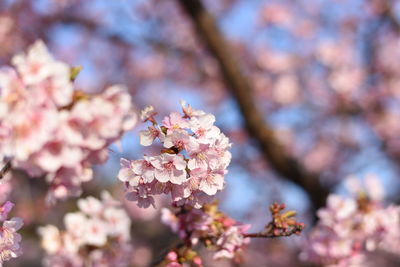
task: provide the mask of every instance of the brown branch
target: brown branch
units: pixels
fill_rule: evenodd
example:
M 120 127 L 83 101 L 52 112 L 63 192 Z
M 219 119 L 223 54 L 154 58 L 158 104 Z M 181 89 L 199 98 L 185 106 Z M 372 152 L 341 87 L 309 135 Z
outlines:
M 0 174 L 0 179 L 4 178 L 5 175 L 10 171 L 12 167 L 11 160 L 9 160 L 9 162 L 8 160 L 2 168 L 1 167 Z
M 252 233 L 244 234 L 245 237 L 256 238 L 269 238 L 286 237 L 290 236 L 294 234 L 300 234 L 303 230 L 305 226 L 304 224 L 297 221 L 295 217 L 297 212 L 291 210 L 283 213 L 282 212 L 287 206 L 284 204 L 273 203 L 269 208 L 272 216 L 272 220 L 267 224 L 262 232 L 256 233 Z
M 398 33 L 400 32 L 400 23 L 397 18 L 395 12 L 395 10 L 391 1 L 390 0 L 386 0 L 382 5 L 383 5 L 383 11 L 381 16 L 384 18 L 386 18 L 395 31 Z
M 296 229 L 294 229 L 281 235 L 276 235 L 272 233 L 262 233 L 264 232 L 258 233 L 250 233 L 242 235 L 245 237 L 254 238 L 273 238 L 284 237 L 288 237 L 292 235 L 297 233 L 299 231 Z
M 256 106 L 255 102 L 252 97 L 252 87 L 249 81 L 243 74 L 237 62 L 234 58 L 227 41 L 224 38 L 217 26 L 214 18 L 210 15 L 202 4 L 200 0 L 177 0 L 192 20 L 198 32 L 208 47 L 211 53 L 217 60 L 228 88 L 232 94 L 238 105 L 245 122 L 248 133 L 259 143 L 260 148 L 266 159 L 280 176 L 284 177 L 302 187 L 308 194 L 315 208 L 323 206 L 329 191 L 319 183 L 319 175 L 309 172 L 294 158 L 286 153 L 283 146 L 279 143 L 268 123 L 264 120 L 263 115 Z
M 257 233 L 248 233 L 243 235 L 244 237 L 255 238 L 271 238 L 288 237 L 294 235 L 299 235 L 302 231 L 304 228 L 304 224 L 298 223 L 294 225 L 289 229 L 285 231 L 275 231 L 276 229 L 281 230 L 273 223 L 275 222 L 270 222 L 266 227 L 264 231 Z
M 59 24 L 70 25 L 78 25 L 84 28 L 90 32 L 96 32 L 99 36 L 109 40 L 114 43 L 121 46 L 128 47 L 134 47 L 134 45 L 123 38 L 119 35 L 104 30 L 104 27 L 98 22 L 92 19 L 72 14 L 66 13 L 57 13 L 52 15 L 41 17 L 41 23 L 45 25 Z

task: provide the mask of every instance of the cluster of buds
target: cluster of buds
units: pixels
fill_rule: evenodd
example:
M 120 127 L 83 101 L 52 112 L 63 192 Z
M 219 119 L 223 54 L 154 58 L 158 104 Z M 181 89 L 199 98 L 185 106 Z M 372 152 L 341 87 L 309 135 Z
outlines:
M 295 217 L 297 212 L 291 210 L 281 213 L 286 207 L 286 205 L 282 203 L 283 204 L 274 203 L 269 208 L 272 218 L 271 222 L 268 223 L 263 231 L 259 233 L 246 234 L 247 237 L 258 238 L 266 238 L 285 237 L 290 236 L 294 234 L 299 235 L 305 227 L 304 223 L 298 222 Z
M 298 234 L 304 229 L 304 224 L 296 221 L 294 211 L 288 211 L 281 214 L 281 210 L 285 209 L 285 205 L 276 203 L 270 206 L 270 211 L 272 215 L 272 220 L 265 228 L 265 230 L 259 233 L 246 233 L 250 226 L 237 223 L 235 220 L 218 210 L 217 202 L 205 205 L 200 209 L 196 209 L 186 206 L 177 207 L 173 213 L 168 209 L 162 209 L 162 221 L 170 227 L 172 231 L 178 234 L 183 243 L 173 251 L 182 256 L 177 257 L 176 264 L 181 264 L 195 258 L 193 252 L 187 254 L 194 257 L 182 257 L 196 245 L 200 243 L 206 247 L 214 251 L 214 259 L 224 258 L 233 259 L 239 263 L 241 253 L 249 243 L 251 238 L 269 238 L 289 236 L 293 234 Z M 167 264 L 175 261 L 166 261 Z M 170 265 L 173 266 L 183 266 L 181 265 Z
M 369 255 L 374 252 L 379 251 L 384 251 L 388 253 L 400 253 L 400 207 L 392 205 L 386 207 L 382 205 L 382 201 L 383 191 L 378 181 L 375 177 L 370 176 L 366 178 L 366 189 L 362 187 L 355 178 L 347 181 L 351 191 L 355 193 L 353 198 L 348 198 L 333 194 L 328 197 L 327 207 L 320 209 L 318 212 L 319 221 L 316 227 L 312 231 L 301 255 L 303 259 L 319 264 L 330 266 L 365 266 Z
M 198 256 L 197 252 L 188 247 L 182 246 L 180 247 L 170 251 L 166 256 L 164 260 L 162 261 L 161 266 L 170 267 L 182 267 L 187 265 L 181 264 L 183 263 L 190 264 L 190 266 L 197 267 L 204 267 L 202 263 L 202 259 Z
M 74 267 L 93 266 L 129 266 L 130 258 L 132 251 L 132 247 L 130 243 L 130 227 L 131 223 L 130 219 L 120 203 L 112 198 L 107 192 L 102 192 L 102 201 L 92 197 L 78 200 L 78 206 L 81 211 L 66 214 L 64 218 L 65 230 L 61 231 L 54 225 L 41 226 L 38 231 L 42 239 L 42 246 L 46 253 L 46 256 L 43 261 L 45 266 L 70 266 Z
M 15 217 L 8 220 L 8 213 L 13 209 L 14 204 L 8 201 L 7 201 L 0 206 L 0 221 L 2 222 L 2 226 L 0 228 L 0 267 L 6 261 L 19 256 L 23 253 L 20 246 L 21 236 L 16 232 L 21 228 L 23 224 L 22 219 Z
M 154 195 L 165 194 L 171 194 L 173 203 L 177 205 L 190 205 L 199 209 L 204 203 L 209 203 L 214 195 L 224 187 L 224 177 L 231 159 L 229 139 L 214 125 L 215 117 L 202 111 L 193 109 L 182 102 L 183 114 L 173 112 L 162 120 L 161 124 L 156 123 L 154 108 L 148 107 L 142 111 L 141 118 L 145 121 L 150 121 L 153 125 L 140 133 L 140 143 L 144 146 L 150 146 L 157 138 L 164 147 L 158 155 L 146 156 L 142 159 L 130 161 L 125 159 L 121 159 L 121 169 L 117 178 L 126 184 L 127 199 L 136 201 L 140 207 L 154 206 Z
M 239 259 L 239 255 L 250 241 L 245 235 L 246 231 L 249 229 L 250 225 L 239 224 L 233 219 L 218 210 L 217 202 L 205 205 L 200 209 L 195 209 L 189 206 L 185 206 L 177 207 L 174 213 L 165 208 L 162 211 L 162 222 L 169 225 L 172 230 L 178 234 L 183 243 L 184 249 L 191 248 L 200 243 L 204 245 L 208 248 L 214 251 L 214 259 L 225 258 L 234 259 Z M 183 257 L 180 263 L 187 258 Z
M 31 176 L 38 177 L 45 177 L 50 186 L 48 197 L 51 201 L 73 195 L 78 196 L 81 191 L 81 183 L 90 180 L 92 176 L 91 165 L 104 162 L 108 154 L 107 148 L 111 143 L 120 138 L 123 133 L 133 127 L 136 121 L 130 96 L 122 86 L 112 86 L 106 89 L 101 94 L 90 95 L 74 90 L 73 81 L 79 71 L 78 67 L 72 69 L 66 64 L 53 58 L 42 41 L 37 41 L 31 46 L 26 54 L 22 53 L 13 57 L 12 61 L 13 67 L 0 67 L 0 161 L 11 162 L 12 167 L 24 170 Z
M 282 204 L 275 203 L 270 206 L 270 211 L 272 216 L 272 220 L 266 227 L 263 233 L 267 235 L 272 237 L 289 236 L 293 234 L 300 234 L 304 227 L 304 223 L 300 223 L 295 219 L 296 213 L 295 211 L 288 211 L 281 214 L 281 213 L 286 207 L 286 205 L 282 203 Z

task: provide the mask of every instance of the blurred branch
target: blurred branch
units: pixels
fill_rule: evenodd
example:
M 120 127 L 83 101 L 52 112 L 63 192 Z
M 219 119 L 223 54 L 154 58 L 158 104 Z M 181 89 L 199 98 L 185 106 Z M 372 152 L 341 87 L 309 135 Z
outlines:
M 369 25 L 370 31 L 366 36 L 365 40 L 367 51 L 366 49 L 365 57 L 367 58 L 365 67 L 369 78 L 369 86 L 375 86 L 377 73 L 379 73 L 379 70 L 376 66 L 376 60 L 378 47 L 376 44 L 378 34 L 379 36 L 379 31 L 386 23 L 390 25 L 395 34 L 400 34 L 400 23 L 397 19 L 392 1 L 386 0 L 382 2 L 382 12 L 375 19 L 376 23 Z M 354 112 L 350 115 L 361 115 L 364 120 L 370 127 L 375 136 L 376 140 L 380 143 L 380 147 L 385 154 L 397 165 L 400 163 L 400 153 L 393 153 L 390 149 L 389 141 L 379 134 L 373 127 L 373 122 L 368 119 L 368 112 L 375 115 L 384 115 L 384 104 L 382 98 L 376 97 L 371 99 L 367 109 L 361 105 L 353 104 L 353 108 Z M 380 79 L 386 79 L 383 74 Z
M 397 33 L 400 33 L 400 23 L 397 18 L 395 12 L 392 2 L 393 1 L 387 0 L 383 4 L 383 11 L 381 16 L 387 19 L 390 24 Z
M 78 25 L 82 27 L 91 32 L 97 32 L 104 38 L 108 39 L 118 45 L 128 47 L 133 46 L 133 44 L 124 39 L 119 35 L 105 32 L 99 30 L 103 28 L 101 24 L 94 20 L 80 16 L 75 15 L 67 13 L 57 13 L 50 16 L 43 17 L 42 23 L 46 25 L 60 23 L 68 25 L 69 24 L 74 25 Z
M 136 44 L 126 39 L 121 35 L 104 30 L 104 26 L 100 23 L 95 20 L 77 15 L 72 14 L 68 13 L 58 13 L 50 16 L 44 17 L 42 22 L 47 25 L 52 24 L 61 23 L 67 25 L 75 25 L 79 26 L 92 33 L 97 34 L 101 37 L 110 41 L 119 46 L 129 48 L 135 48 Z M 193 51 L 181 47 L 177 47 L 172 44 L 166 42 L 160 38 L 156 38 L 153 34 L 148 34 L 150 35 L 140 36 L 140 39 L 144 40 L 147 44 L 161 51 L 170 51 L 194 58 L 196 57 Z
M 278 174 L 302 187 L 308 194 L 315 208 L 323 206 L 329 190 L 321 185 L 318 174 L 308 172 L 296 159 L 286 153 L 284 148 L 274 135 L 272 129 L 264 119 L 262 114 L 256 106 L 251 94 L 252 90 L 249 80 L 243 74 L 227 42 L 218 28 L 214 18 L 207 11 L 200 0 L 177 0 L 192 20 L 198 31 L 212 54 L 218 62 L 223 75 L 229 89 L 238 104 L 246 125 L 248 133 L 258 142 L 265 157 Z
M 11 160 L 8 160 L 2 168 L 1 167 L 0 174 L 0 179 L 1 179 L 10 171 L 12 166 L 11 164 Z

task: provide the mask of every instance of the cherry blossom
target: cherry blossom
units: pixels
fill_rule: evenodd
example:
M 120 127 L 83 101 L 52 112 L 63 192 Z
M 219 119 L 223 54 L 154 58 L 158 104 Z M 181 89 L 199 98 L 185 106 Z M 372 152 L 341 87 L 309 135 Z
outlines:
M 221 235 L 216 242 L 216 244 L 218 247 L 218 251 L 214 255 L 214 259 L 225 258 L 234 258 L 236 253 L 242 250 L 244 245 L 248 244 L 251 240 L 248 238 L 244 238 L 244 234 L 250 227 L 250 225 L 232 226 L 225 231 Z
M 8 219 L 8 215 L 12 208 L 13 208 L 14 204 L 8 201 L 7 201 L 0 206 L 0 221 L 2 222 L 2 226 L 0 229 L 0 263 L 1 267 L 5 261 L 9 261 L 10 259 L 18 257 L 22 254 L 22 250 L 20 246 L 21 239 L 21 235 L 17 231 L 22 227 L 23 223 L 21 218 L 15 217 Z
M 162 155 L 155 157 L 151 160 L 152 164 L 155 168 L 154 175 L 157 180 L 162 183 L 169 182 L 176 184 L 182 184 L 186 179 L 187 174 L 185 170 L 186 168 L 186 161 L 182 155 L 160 154 Z
M 274 203 L 270 206 L 270 210 L 272 217 L 270 222 L 265 226 L 264 230 L 258 233 L 247 233 L 250 227 L 250 224 L 241 224 L 219 210 L 216 201 L 210 204 L 206 204 L 200 209 L 196 209 L 190 206 L 178 206 L 171 210 L 163 207 L 161 218 L 162 222 L 170 227 L 172 231 L 178 234 L 182 242 L 169 252 L 165 257 L 163 262 L 168 266 L 186 266 L 183 264 L 190 263 L 201 266 L 203 262 L 194 249 L 197 245 L 201 244 L 213 251 L 213 259 L 217 260 L 223 258 L 231 259 L 236 262 L 240 262 L 240 255 L 250 242 L 250 238 L 268 238 L 290 236 L 294 234 L 300 234 L 304 227 L 304 224 L 297 221 L 295 217 L 296 212 L 292 211 L 281 212 L 287 207 L 283 204 Z
M 130 227 L 131 223 L 127 214 L 119 202 L 112 199 L 108 192 L 103 191 L 101 200 L 90 196 L 85 199 L 79 199 L 78 202 L 79 211 L 66 214 L 64 218 L 65 230 L 59 230 L 55 225 L 47 225 L 39 228 L 38 231 L 42 239 L 41 244 L 46 253 L 43 263 L 46 266 L 72 266 L 76 267 L 85 266 L 129 266 L 130 258 L 132 251 L 132 247 L 130 243 Z
M 144 130 L 140 132 L 140 144 L 144 146 L 150 146 L 154 141 L 157 137 L 161 139 L 162 139 L 164 135 L 161 130 L 153 126 L 149 126 L 147 130 Z
M 244 235 L 251 226 L 239 224 L 234 220 L 218 210 L 216 203 L 204 205 L 201 209 L 196 209 L 189 207 L 183 207 L 177 212 L 172 212 L 167 208 L 162 209 L 162 222 L 170 226 L 171 230 L 177 233 L 187 247 L 191 247 L 196 245 L 201 242 L 214 251 L 214 259 L 225 258 L 235 258 L 239 255 L 250 241 L 250 239 Z
M 169 116 L 165 117 L 162 121 L 162 125 L 167 129 L 167 134 L 169 134 L 173 133 L 173 131 L 186 128 L 188 127 L 188 123 L 187 120 L 184 119 L 182 115 L 177 112 L 172 112 Z
M 152 126 L 140 133 L 140 143 L 145 146 L 150 146 L 156 138 L 165 146 L 158 155 L 146 155 L 142 160 L 133 160 L 121 159 L 121 168 L 118 175 L 119 180 L 126 184 L 127 199 L 135 201 L 142 207 L 147 207 L 154 204 L 153 196 L 160 194 L 171 194 L 173 203 L 180 205 L 188 204 L 198 208 L 210 201 L 215 194 L 224 188 L 224 177 L 227 172 L 227 168 L 231 160 L 231 155 L 228 150 L 231 145 L 228 138 L 214 124 L 216 118 L 212 115 L 192 108 L 183 101 L 182 106 L 183 114 L 173 112 L 164 118 L 160 126 L 154 119 L 154 108 L 147 107 L 142 112 L 142 119 L 152 121 Z
M 350 178 L 346 181 L 350 192 L 355 193 L 355 198 L 348 198 L 333 194 L 328 197 L 327 207 L 323 208 L 318 211 L 319 222 L 310 235 L 301 256 L 303 259 L 327 266 L 365 266 L 369 255 L 374 252 L 380 251 L 384 251 L 392 253 L 399 253 L 399 248 L 400 232 L 398 227 L 393 227 L 400 224 L 400 207 L 393 205 L 385 207 L 381 201 L 382 193 L 382 189 L 376 177 L 372 176 L 368 176 L 365 180 L 365 187 L 355 178 Z
M 0 205 L 6 201 L 10 192 L 22 202 L 31 196 L 35 211 L 22 214 L 33 223 L 40 221 L 43 208 L 35 181 L 20 179 L 27 174 L 49 182 L 48 201 L 81 194 L 81 183 L 92 180 L 92 165 L 105 162 L 108 154 L 107 146 L 132 126 L 128 97 L 119 98 L 111 95 L 127 95 L 121 87 L 107 95 L 101 88 L 122 80 L 128 85 L 137 102 L 150 100 L 161 114 L 169 108 L 171 100 L 180 94 L 219 112 L 218 120 L 230 140 L 215 127 L 215 117 L 183 103 L 183 114 L 174 112 L 157 121 L 154 106 L 143 109 L 141 120 L 150 122 L 148 128 L 140 132 L 140 144 L 151 146 L 145 156 L 121 161 L 120 181 L 126 186 L 126 198 L 132 205 L 143 207 L 155 206 L 157 199 L 166 196 L 177 210 L 169 214 L 174 230 L 184 237 L 192 231 L 191 224 L 179 230 L 180 211 L 193 213 L 194 227 L 207 229 L 209 211 L 192 209 L 204 207 L 224 188 L 226 171 L 231 160 L 228 153 L 230 142 L 235 142 L 237 180 L 247 188 L 232 199 L 249 204 L 245 214 L 260 216 L 250 191 L 255 187 L 256 200 L 288 197 L 309 216 L 317 208 L 320 221 L 303 248 L 303 257 L 320 265 L 359 266 L 389 266 L 391 261 L 398 265 L 399 245 L 399 205 L 385 205 L 382 188 L 372 179 L 366 179 L 363 185 L 353 178 L 347 181 L 351 197 L 331 193 L 343 172 L 363 173 L 371 168 L 383 172 L 395 200 L 398 193 L 396 181 L 400 159 L 400 90 L 399 1 L 380 0 L 360 1 L 243 1 L 224 0 L 158 1 L 95 1 L 69 0 L 42 1 L 0 0 L 0 64 L 12 63 L 0 70 L 0 162 L 13 164 L 13 183 L 2 180 Z M 61 240 L 62 231 L 50 226 L 48 237 L 55 254 L 63 246 L 73 249 L 86 242 L 97 246 L 105 241 L 104 223 L 96 218 L 102 213 L 102 202 L 92 197 L 78 202 L 79 209 L 87 215 L 71 214 L 64 219 L 66 228 L 77 233 Z M 264 246 L 254 246 L 245 265 L 299 266 L 293 254 L 295 242 L 269 242 Z M 90 95 L 75 90 L 75 73 L 67 64 L 52 58 L 43 42 L 11 59 L 11 54 L 21 50 L 37 37 L 47 39 L 59 55 L 71 62 L 85 62 L 84 89 L 98 94 Z M 230 257 L 248 233 L 241 233 L 240 226 L 233 225 L 211 240 L 223 257 Z M 301 226 L 293 222 L 290 212 L 281 214 L 275 213 L 273 221 L 260 236 L 276 237 L 296 232 Z M 74 253 L 45 257 L 49 265 L 91 265 L 104 255 L 97 249 L 86 260 Z M 197 254 L 186 247 L 186 251 L 172 249 L 165 258 L 166 266 L 202 266 Z M 6 218 L 12 204 L 4 204 L 0 218 Z M 111 211 L 103 216 L 119 217 L 121 212 Z M 385 262 L 375 263 L 375 255 L 383 255 Z M 99 233 L 84 240 L 85 231 Z M 196 11 L 208 18 L 204 24 Z M 201 238 L 193 237 L 193 243 L 202 243 Z M 117 230 L 124 224 L 118 223 L 113 226 Z M 150 237 L 154 248 L 160 246 Z M 158 212 L 155 208 L 141 212 Z M 282 207 L 274 204 L 274 209 L 279 211 Z M 229 197 L 225 205 L 232 204 Z
M 140 115 L 140 119 L 145 122 L 146 121 L 153 117 L 155 114 L 156 116 L 156 114 L 155 110 L 153 106 L 149 105 L 150 106 L 147 106 L 142 110 Z
M 29 48 L 27 53 L 21 53 L 13 57 L 12 61 L 13 67 L 4 67 L 0 69 L 0 157 L 11 159 L 12 166 L 26 171 L 29 175 L 45 177 L 50 186 L 48 201 L 52 202 L 57 199 L 72 196 L 78 196 L 81 192 L 81 183 L 88 181 L 92 178 L 91 164 L 103 163 L 107 158 L 107 147 L 135 125 L 136 119 L 129 94 L 123 86 L 116 85 L 106 88 L 102 93 L 95 95 L 89 95 L 79 91 L 74 91 L 72 69 L 66 64 L 53 58 L 42 41 L 37 41 Z

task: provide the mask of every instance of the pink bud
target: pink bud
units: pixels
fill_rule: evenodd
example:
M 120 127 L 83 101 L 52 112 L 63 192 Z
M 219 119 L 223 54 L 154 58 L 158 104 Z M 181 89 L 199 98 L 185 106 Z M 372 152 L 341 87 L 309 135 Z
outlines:
M 201 266 L 202 265 L 202 261 L 200 257 L 199 256 L 195 256 L 197 257 L 194 257 L 193 262 L 195 264 Z
M 173 251 L 170 251 L 167 255 L 167 259 L 170 261 L 176 261 L 177 259 L 177 253 Z

